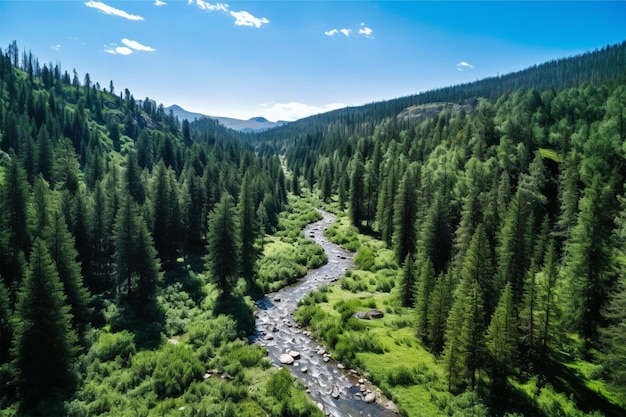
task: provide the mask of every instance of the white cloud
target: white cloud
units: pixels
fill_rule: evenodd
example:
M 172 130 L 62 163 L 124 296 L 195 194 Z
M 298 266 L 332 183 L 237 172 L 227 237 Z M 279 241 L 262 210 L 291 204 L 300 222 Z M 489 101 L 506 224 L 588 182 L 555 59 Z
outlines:
M 276 121 L 280 120 L 289 121 L 293 121 L 316 114 L 322 113 L 346 107 L 346 104 L 340 103 L 333 103 L 322 106 L 307 105 L 307 104 L 296 102 L 290 102 L 286 103 L 265 103 L 260 106 L 267 108 L 263 113 L 263 115 L 266 119 Z
M 332 37 L 337 34 L 340 33 L 341 33 L 347 37 L 350 36 L 350 35 L 352 31 L 353 30 L 345 28 L 339 29 L 334 28 L 332 29 L 323 33 L 326 35 Z
M 352 29 L 344 28 L 338 29 L 334 28 L 323 33 L 330 37 L 332 37 L 340 33 L 347 37 L 351 35 L 353 31 Z M 374 37 L 372 36 L 373 30 L 365 25 L 365 23 L 361 23 L 358 30 L 358 34 L 365 36 L 365 37 L 373 39 Z
M 55 51 L 60 51 L 61 49 L 61 45 L 59 44 L 54 44 L 56 45 L 52 45 L 50 48 Z
M 261 18 L 257 18 L 252 15 L 246 11 L 235 12 L 231 11 L 230 15 L 235 18 L 235 25 L 240 26 L 246 26 L 260 28 L 262 24 L 266 24 L 270 22 L 266 17 Z
M 157 6 L 162 6 L 167 5 L 167 3 L 163 1 L 159 0 L 155 0 L 155 1 L 154 5 Z
M 136 41 L 127 39 L 128 38 L 124 38 L 121 42 L 128 47 L 138 51 L 142 51 L 153 52 L 157 50 L 151 47 L 147 46 L 146 46 Z
M 368 38 L 372 38 L 373 40 L 372 32 L 373 34 L 373 30 L 365 25 L 365 23 L 361 23 L 358 33 L 361 35 L 363 35 Z
M 138 15 L 133 15 L 128 13 L 122 10 L 109 6 L 102 2 L 90 0 L 84 3 L 88 7 L 94 8 L 106 14 L 110 15 L 117 16 L 130 20 L 144 20 L 144 18 Z
M 264 24 L 270 23 L 268 19 L 264 17 L 262 18 L 258 18 L 246 11 L 229 11 L 230 7 L 229 4 L 223 3 L 217 3 L 213 4 L 202 0 L 188 0 L 188 4 L 196 4 L 200 9 L 212 12 L 215 11 L 221 11 L 228 14 L 235 19 L 235 26 L 244 26 L 260 28 Z
M 196 0 L 196 4 L 200 9 L 210 11 L 217 11 L 228 12 L 229 6 L 228 4 L 220 3 L 213 4 L 202 0 Z M 187 4 L 193 4 L 195 0 L 189 0 Z
M 140 51 L 151 52 L 156 51 L 156 49 L 142 44 L 136 41 L 125 38 L 120 41 L 126 46 L 119 46 L 115 43 L 110 44 L 104 46 L 104 51 L 110 54 L 117 55 L 122 55 L 126 56 L 131 54 L 136 51 Z
M 129 55 L 133 53 L 133 50 L 127 47 L 123 46 L 117 46 L 114 44 L 106 46 L 105 47 L 105 52 L 116 55 L 116 54 L 123 55 Z
M 462 61 L 456 65 L 458 71 L 462 71 L 465 69 L 473 69 L 474 67 L 474 66 L 464 61 Z

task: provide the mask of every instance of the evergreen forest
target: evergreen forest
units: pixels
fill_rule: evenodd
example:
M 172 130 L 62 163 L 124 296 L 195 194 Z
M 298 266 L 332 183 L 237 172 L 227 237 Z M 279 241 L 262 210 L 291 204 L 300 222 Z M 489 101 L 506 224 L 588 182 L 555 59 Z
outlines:
M 14 42 L 0 52 L 0 416 L 323 416 L 292 373 L 272 366 L 263 347 L 248 340 L 254 329 L 255 300 L 294 282 L 328 260 L 321 247 L 304 237 L 300 229 L 321 217 L 316 207 L 335 213 L 338 219 L 326 236 L 355 254 L 355 267 L 336 282 L 312 292 L 300 302 L 294 318 L 338 360 L 375 383 L 404 416 L 625 416 L 626 404 L 626 42 L 576 56 L 551 61 L 515 73 L 310 117 L 259 133 L 245 134 L 224 128 L 214 120 L 180 121 L 152 98 L 136 99 L 130 91 L 63 68 L 60 63 L 43 63 Z M 385 313 L 383 319 L 363 321 L 354 314 L 376 308 Z

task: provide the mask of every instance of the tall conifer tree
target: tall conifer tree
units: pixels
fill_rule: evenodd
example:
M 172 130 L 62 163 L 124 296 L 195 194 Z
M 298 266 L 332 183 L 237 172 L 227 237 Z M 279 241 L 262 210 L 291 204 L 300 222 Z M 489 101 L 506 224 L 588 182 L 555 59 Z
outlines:
M 14 362 L 17 378 L 18 395 L 24 412 L 39 409 L 49 401 L 58 401 L 71 393 L 74 380 L 72 366 L 76 352 L 76 335 L 71 327 L 72 317 L 55 264 L 42 240 L 36 238 L 30 257 L 30 264 L 21 287 L 16 311 L 17 317 L 13 350 Z

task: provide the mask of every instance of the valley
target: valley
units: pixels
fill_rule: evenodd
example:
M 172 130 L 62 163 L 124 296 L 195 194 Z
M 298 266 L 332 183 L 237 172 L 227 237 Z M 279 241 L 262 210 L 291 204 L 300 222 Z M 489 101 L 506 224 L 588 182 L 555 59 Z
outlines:
M 0 60 L 0 416 L 391 416 L 613 417 L 625 414 L 626 191 L 626 42 L 594 51 L 553 61 L 509 74 L 386 101 L 335 110 L 255 132 L 229 128 L 215 119 L 182 120 L 152 99 L 137 101 L 128 88 L 117 94 L 112 80 L 106 87 L 38 59 L 11 43 Z

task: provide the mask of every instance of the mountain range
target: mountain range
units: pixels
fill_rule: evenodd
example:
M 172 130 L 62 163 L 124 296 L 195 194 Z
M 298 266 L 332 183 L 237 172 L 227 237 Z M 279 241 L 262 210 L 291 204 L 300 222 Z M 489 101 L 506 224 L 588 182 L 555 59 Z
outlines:
M 256 117 L 245 120 L 226 117 L 211 116 L 199 113 L 190 112 L 177 105 L 173 105 L 165 108 L 166 114 L 171 110 L 176 117 L 181 121 L 185 119 L 191 122 L 197 119 L 208 118 L 216 120 L 225 127 L 230 129 L 245 133 L 257 133 L 289 123 L 285 121 L 272 122 L 262 117 Z

